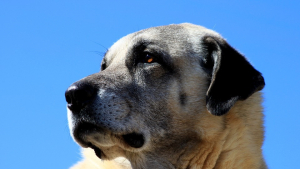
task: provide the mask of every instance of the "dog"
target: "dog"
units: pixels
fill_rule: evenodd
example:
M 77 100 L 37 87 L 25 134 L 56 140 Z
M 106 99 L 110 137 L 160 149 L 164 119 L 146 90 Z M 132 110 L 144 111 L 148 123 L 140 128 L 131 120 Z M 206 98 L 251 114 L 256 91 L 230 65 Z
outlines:
M 130 34 L 117 41 L 106 53 L 101 64 L 101 71 L 86 77 L 74 83 L 66 90 L 65 95 L 67 103 L 69 127 L 73 139 L 84 149 L 85 159 L 73 167 L 73 169 L 96 168 L 168 169 L 263 169 L 267 168 L 262 155 L 262 147 L 264 135 L 263 120 L 262 95 L 260 91 L 264 88 L 265 83 L 262 74 L 251 65 L 245 57 L 227 43 L 218 33 L 203 27 L 187 23 L 153 27 Z

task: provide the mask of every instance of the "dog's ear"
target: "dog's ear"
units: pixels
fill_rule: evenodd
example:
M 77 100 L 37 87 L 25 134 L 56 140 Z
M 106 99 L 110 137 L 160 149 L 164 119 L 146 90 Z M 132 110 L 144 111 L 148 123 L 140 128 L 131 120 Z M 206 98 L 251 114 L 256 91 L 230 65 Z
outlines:
M 204 37 L 202 42 L 203 52 L 201 64 L 204 69 L 210 77 L 210 84 L 206 94 L 206 106 L 208 110 L 211 114 L 219 116 L 227 113 L 237 100 L 245 100 L 250 96 L 257 91 L 262 90 L 265 84 L 264 79 L 260 73 L 248 62 L 244 56 L 243 56 L 229 45 L 225 40 L 208 36 L 210 37 Z

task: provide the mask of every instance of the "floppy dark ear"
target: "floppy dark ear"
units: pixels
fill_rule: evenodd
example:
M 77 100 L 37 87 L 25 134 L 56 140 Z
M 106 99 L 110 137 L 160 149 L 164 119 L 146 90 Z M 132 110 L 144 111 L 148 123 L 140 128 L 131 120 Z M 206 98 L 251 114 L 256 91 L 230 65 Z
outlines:
M 246 60 L 247 59 L 234 49 L 224 40 L 211 37 L 205 37 L 203 40 L 203 55 L 201 64 L 205 71 L 209 74 L 210 79 L 210 84 L 208 90 L 206 94 L 206 106 L 211 114 L 219 116 L 227 113 L 237 100 L 245 100 L 250 96 L 257 91 L 262 90 L 265 84 L 264 79 L 260 73 Z

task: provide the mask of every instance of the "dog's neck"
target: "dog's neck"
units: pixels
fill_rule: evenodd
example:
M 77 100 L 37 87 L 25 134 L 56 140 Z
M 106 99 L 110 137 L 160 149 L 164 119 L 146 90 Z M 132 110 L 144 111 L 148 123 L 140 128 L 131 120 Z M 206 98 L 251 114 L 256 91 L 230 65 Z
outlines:
M 245 145 L 243 140 L 247 139 L 251 140 L 251 138 L 247 138 L 243 137 L 242 133 L 236 132 L 237 133 L 232 132 L 230 133 L 228 129 L 219 135 L 220 138 L 216 141 L 210 140 L 212 141 L 191 142 L 187 142 L 181 146 L 182 150 L 180 151 L 175 148 L 168 152 L 175 154 L 171 154 L 151 155 L 148 159 L 147 157 L 143 158 L 134 157 L 134 160 L 130 160 L 132 165 L 133 169 L 154 169 L 152 168 L 161 169 L 170 168 L 179 169 L 241 169 L 239 168 L 248 169 L 261 169 L 266 167 L 263 161 L 261 155 L 261 151 L 259 147 L 256 152 L 253 147 Z M 233 140 L 226 140 L 234 134 L 238 136 Z M 177 154 L 173 153 L 177 151 Z M 243 132 L 248 132 L 246 131 L 240 131 Z
M 214 169 L 222 153 L 224 144 L 225 144 L 224 139 L 221 139 L 224 141 L 214 142 L 193 142 L 195 141 L 186 142 L 180 146 L 171 148 L 168 152 L 173 154 L 162 154 L 144 155 L 144 159 L 135 157 L 131 162 L 133 169 L 141 169 L 139 168 L 148 169 L 152 169 L 154 168 L 159 169 L 163 169 L 167 168 L 172 169 L 172 168 L 177 169 Z M 224 134 L 219 137 L 226 137 L 226 134 Z
M 194 139 L 187 140 L 183 143 L 178 143 L 177 146 L 169 146 L 167 151 L 163 150 L 161 151 L 162 153 L 146 155 L 143 157 L 130 160 L 133 168 L 135 169 L 142 168 L 147 169 L 158 168 L 199 169 L 238 169 L 242 168 L 257 169 L 263 169 L 267 168 L 263 160 L 261 147 L 263 142 L 263 130 L 258 130 L 258 126 L 262 127 L 262 109 L 260 104 L 252 104 L 252 107 L 244 106 L 256 100 L 254 97 L 260 96 L 260 93 L 255 94 L 247 100 L 242 102 L 237 102 L 235 106 L 225 115 L 219 118 L 218 124 L 222 124 L 222 126 L 216 126 L 214 127 L 219 128 L 214 131 L 206 131 L 210 133 L 216 132 L 215 133 L 205 138 Z

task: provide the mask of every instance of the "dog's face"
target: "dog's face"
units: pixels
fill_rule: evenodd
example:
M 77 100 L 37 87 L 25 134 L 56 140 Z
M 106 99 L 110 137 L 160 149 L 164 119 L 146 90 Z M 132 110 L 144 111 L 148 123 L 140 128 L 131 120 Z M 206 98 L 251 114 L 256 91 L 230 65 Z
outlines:
M 73 138 L 83 147 L 89 147 L 94 149 L 98 157 L 105 159 L 111 159 L 122 155 L 135 163 L 148 159 L 167 156 L 170 151 L 175 151 L 188 142 L 198 142 L 205 138 L 212 137 L 223 129 L 221 115 L 226 114 L 237 100 L 243 100 L 262 88 L 264 84 L 263 79 L 257 71 L 237 52 L 228 45 L 217 33 L 199 26 L 188 24 L 183 24 L 151 28 L 127 35 L 115 43 L 106 53 L 102 63 L 100 72 L 89 76 L 71 85 L 66 92 L 66 99 L 68 103 L 68 113 L 69 125 Z

